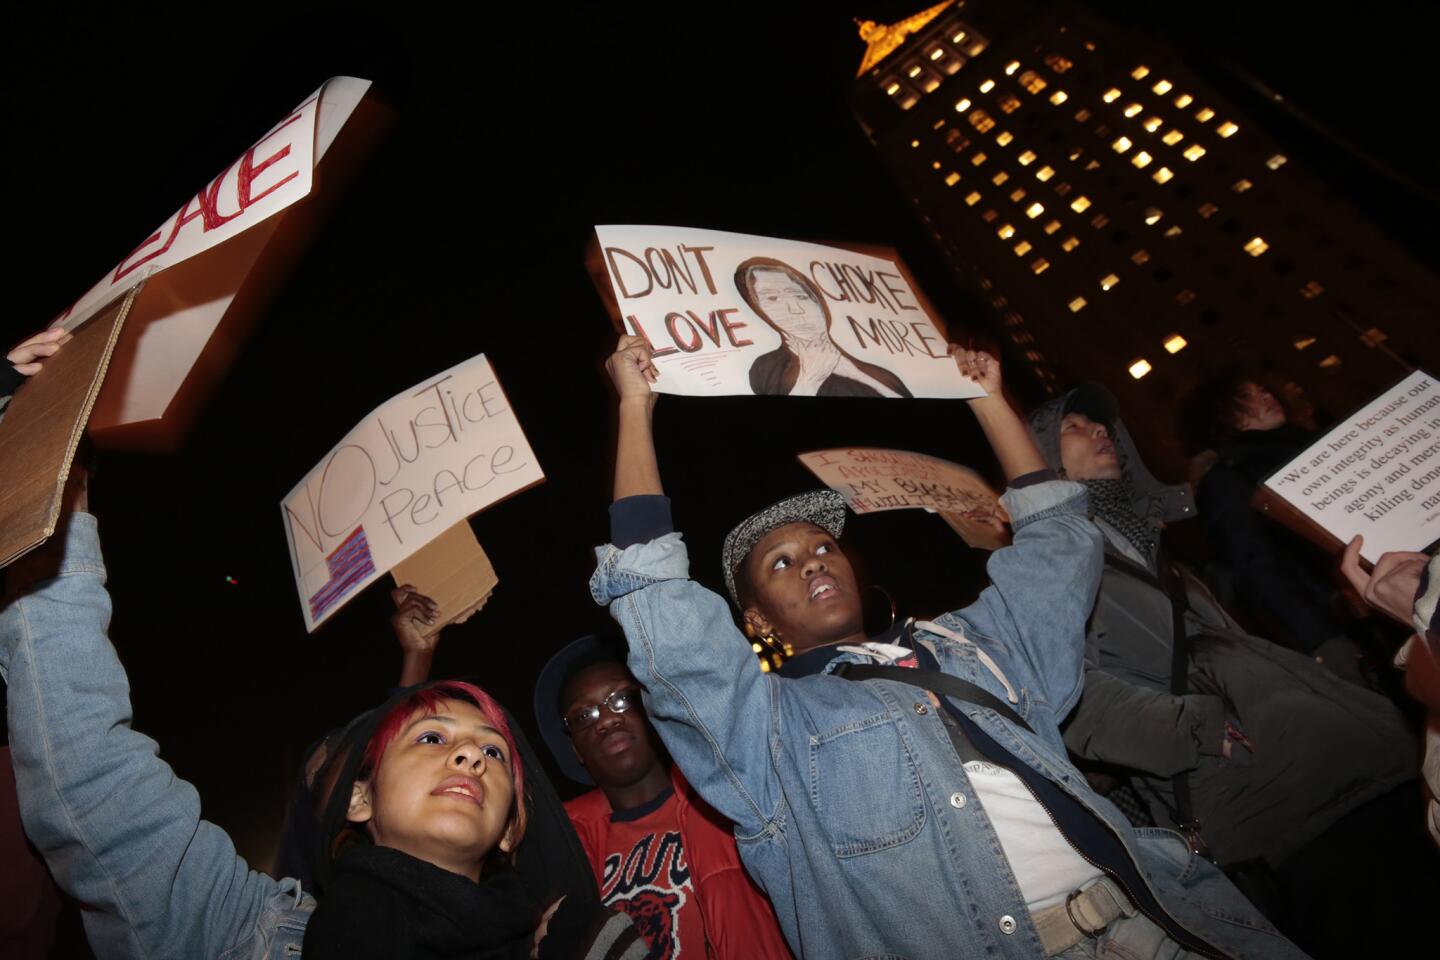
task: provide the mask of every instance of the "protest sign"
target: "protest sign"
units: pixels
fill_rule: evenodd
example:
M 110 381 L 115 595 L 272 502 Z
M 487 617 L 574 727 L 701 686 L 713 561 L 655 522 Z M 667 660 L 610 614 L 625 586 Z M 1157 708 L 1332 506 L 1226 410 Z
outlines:
M 1265 487 L 1334 539 L 1337 547 L 1359 534 L 1364 536 L 1363 558 L 1372 563 L 1386 551 L 1418 551 L 1440 539 L 1440 383 L 1422 371 L 1416 371 L 1345 419 L 1304 452 L 1265 481 Z
M 941 514 L 969 545 L 993 550 L 1008 541 L 1005 528 L 1009 520 L 994 491 L 976 472 L 966 467 L 923 454 L 905 451 L 869 448 L 838 448 L 798 454 L 798 459 L 825 484 L 843 496 L 851 510 L 857 514 L 918 507 Z
M 421 624 L 421 636 L 430 637 L 449 625 L 463 623 L 484 606 L 499 581 L 492 564 L 477 539 L 468 520 L 463 520 L 441 534 L 420 550 L 394 566 L 391 572 L 397 586 L 410 585 L 436 603 L 438 613 L 433 624 Z
M 0 422 L 0 568 L 45 542 L 56 531 L 62 509 L 62 495 L 73 459 L 118 337 L 138 291 L 133 288 L 105 308 L 61 350 L 18 390 Z
M 707 230 L 658 226 L 596 226 L 597 250 L 591 261 L 591 270 L 619 328 L 645 338 L 653 349 L 659 376 L 657 392 L 694 396 L 757 395 L 961 398 L 985 395 L 977 385 L 961 376 L 948 353 L 946 338 L 897 261 L 831 246 Z
M 280 505 L 307 630 L 312 631 L 365 586 L 475 512 L 544 480 L 544 475 L 484 354 L 455 366 L 382 404 L 346 435 L 284 499 Z

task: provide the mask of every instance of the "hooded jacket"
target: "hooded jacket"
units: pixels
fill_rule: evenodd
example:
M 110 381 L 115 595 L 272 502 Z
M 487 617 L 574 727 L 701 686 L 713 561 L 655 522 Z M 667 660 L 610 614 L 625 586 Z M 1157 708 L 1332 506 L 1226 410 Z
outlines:
M 1177 564 L 1188 602 L 1184 625 L 1190 646 L 1187 694 L 1170 694 L 1173 622 L 1172 602 L 1156 577 L 1156 568 L 1108 524 L 1099 522 L 1105 536 L 1106 563 L 1098 597 L 1087 627 L 1084 692 L 1064 728 L 1065 744 L 1077 757 L 1127 768 L 1158 823 L 1174 823 L 1173 775 L 1188 771 L 1193 807 L 1211 851 L 1222 865 L 1260 858 L 1277 865 L 1352 810 L 1414 778 L 1413 740 L 1401 715 L 1387 698 L 1341 679 L 1311 659 L 1244 632 L 1193 573 Z M 1196 515 L 1189 486 L 1163 484 L 1144 466 L 1105 389 L 1089 384 L 1037 409 L 1029 424 L 1050 467 L 1061 471 L 1060 426 L 1065 414 L 1075 409 L 1109 425 L 1136 513 L 1166 522 Z M 1222 754 L 1227 720 L 1246 734 L 1254 752 L 1235 742 L 1230 759 Z

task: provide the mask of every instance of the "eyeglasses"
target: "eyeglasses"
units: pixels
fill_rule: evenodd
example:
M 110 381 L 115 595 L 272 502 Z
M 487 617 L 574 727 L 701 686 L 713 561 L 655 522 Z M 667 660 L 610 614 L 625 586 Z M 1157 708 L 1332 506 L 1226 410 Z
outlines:
M 615 714 L 622 714 L 638 703 L 641 690 L 637 687 L 627 687 L 610 693 L 598 704 L 593 704 L 577 707 L 563 717 L 563 722 L 568 733 L 572 735 L 593 725 L 600 720 L 602 706 Z

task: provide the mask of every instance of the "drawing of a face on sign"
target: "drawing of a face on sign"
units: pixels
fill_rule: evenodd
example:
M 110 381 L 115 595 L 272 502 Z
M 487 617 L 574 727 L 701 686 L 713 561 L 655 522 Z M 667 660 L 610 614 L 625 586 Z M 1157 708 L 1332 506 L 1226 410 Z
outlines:
M 756 395 L 879 397 L 912 397 L 910 392 L 898 376 L 883 367 L 854 358 L 836 344 L 830 334 L 831 315 L 822 293 L 808 277 L 788 264 L 770 257 L 751 257 L 737 267 L 734 278 L 739 293 L 750 308 L 782 337 L 780 347 L 755 359 L 749 369 L 750 386 Z

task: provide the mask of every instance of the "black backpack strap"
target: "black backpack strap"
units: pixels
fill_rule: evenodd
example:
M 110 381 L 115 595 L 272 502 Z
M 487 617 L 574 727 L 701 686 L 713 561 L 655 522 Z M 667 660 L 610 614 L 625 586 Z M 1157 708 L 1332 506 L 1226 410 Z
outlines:
M 993 710 L 1012 723 L 1032 733 L 1033 729 L 1010 705 L 982 687 L 958 677 L 940 671 L 884 665 L 848 663 L 836 665 L 831 674 L 850 680 L 859 681 L 871 679 L 892 680 L 928 690 L 938 695 L 950 696 L 962 701 Z

